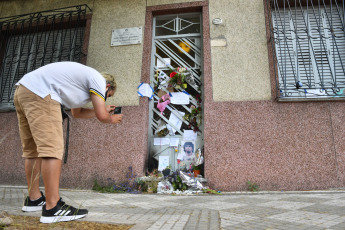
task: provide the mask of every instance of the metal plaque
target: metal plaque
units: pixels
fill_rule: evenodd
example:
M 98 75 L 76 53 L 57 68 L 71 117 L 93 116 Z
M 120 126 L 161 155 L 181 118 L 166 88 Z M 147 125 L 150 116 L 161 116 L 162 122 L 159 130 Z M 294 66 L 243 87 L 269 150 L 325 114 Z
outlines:
M 112 30 L 112 33 L 111 46 L 132 45 L 133 44 L 141 44 L 142 40 L 142 27 L 131 27 L 133 28 L 128 28 L 118 29 Z

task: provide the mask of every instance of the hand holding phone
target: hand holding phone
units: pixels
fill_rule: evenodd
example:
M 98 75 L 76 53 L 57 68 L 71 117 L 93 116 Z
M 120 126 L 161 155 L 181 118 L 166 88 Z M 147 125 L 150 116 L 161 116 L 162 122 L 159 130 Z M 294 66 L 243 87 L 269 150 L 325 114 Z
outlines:
M 122 107 L 117 107 L 114 109 L 114 113 L 112 114 L 122 114 Z

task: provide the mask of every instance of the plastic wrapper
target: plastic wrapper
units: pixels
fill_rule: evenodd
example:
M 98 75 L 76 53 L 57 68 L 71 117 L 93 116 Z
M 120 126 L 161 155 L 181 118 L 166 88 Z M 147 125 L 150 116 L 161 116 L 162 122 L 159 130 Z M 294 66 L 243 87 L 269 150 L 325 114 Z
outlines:
M 185 183 L 187 186 L 192 188 L 193 189 L 197 190 L 201 190 L 205 188 L 197 179 L 193 177 L 182 171 L 179 172 L 183 183 Z
M 199 148 L 196 153 L 196 155 L 195 153 L 196 157 L 195 166 L 196 166 L 200 165 L 204 163 L 204 159 L 202 155 L 201 149 Z
M 173 192 L 173 188 L 170 182 L 165 180 L 161 181 L 160 181 L 157 186 L 157 193 L 160 194 L 171 194 Z
M 185 72 L 185 81 L 190 85 L 194 87 L 197 87 L 197 84 L 196 84 L 192 73 L 191 72 L 187 72 L 186 74 Z

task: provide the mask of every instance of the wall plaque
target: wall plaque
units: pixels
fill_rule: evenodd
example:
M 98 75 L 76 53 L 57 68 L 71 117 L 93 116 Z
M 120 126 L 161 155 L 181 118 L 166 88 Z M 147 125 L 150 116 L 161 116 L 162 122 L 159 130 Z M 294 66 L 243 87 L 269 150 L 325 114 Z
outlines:
M 118 29 L 112 30 L 111 46 L 131 45 L 134 44 L 141 44 L 142 40 L 142 27 L 131 27 L 133 28 L 128 28 Z

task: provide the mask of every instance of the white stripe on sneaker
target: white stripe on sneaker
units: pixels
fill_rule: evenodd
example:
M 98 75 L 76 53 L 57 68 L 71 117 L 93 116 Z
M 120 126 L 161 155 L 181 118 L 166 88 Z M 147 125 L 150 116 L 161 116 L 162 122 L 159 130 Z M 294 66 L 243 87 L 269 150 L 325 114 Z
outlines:
M 65 211 L 67 212 L 63 215 L 66 216 L 72 211 L 68 210 L 69 211 Z
M 37 205 L 39 206 L 43 206 L 45 203 L 45 201 L 42 201 L 42 202 Z
M 65 210 L 59 210 L 53 215 L 57 216 L 60 215 L 61 212 Z
M 61 210 L 57 211 L 54 215 L 55 216 L 66 216 L 72 211 L 70 210 Z
M 64 216 L 67 211 L 68 210 L 64 210 L 58 215 L 63 216 Z

